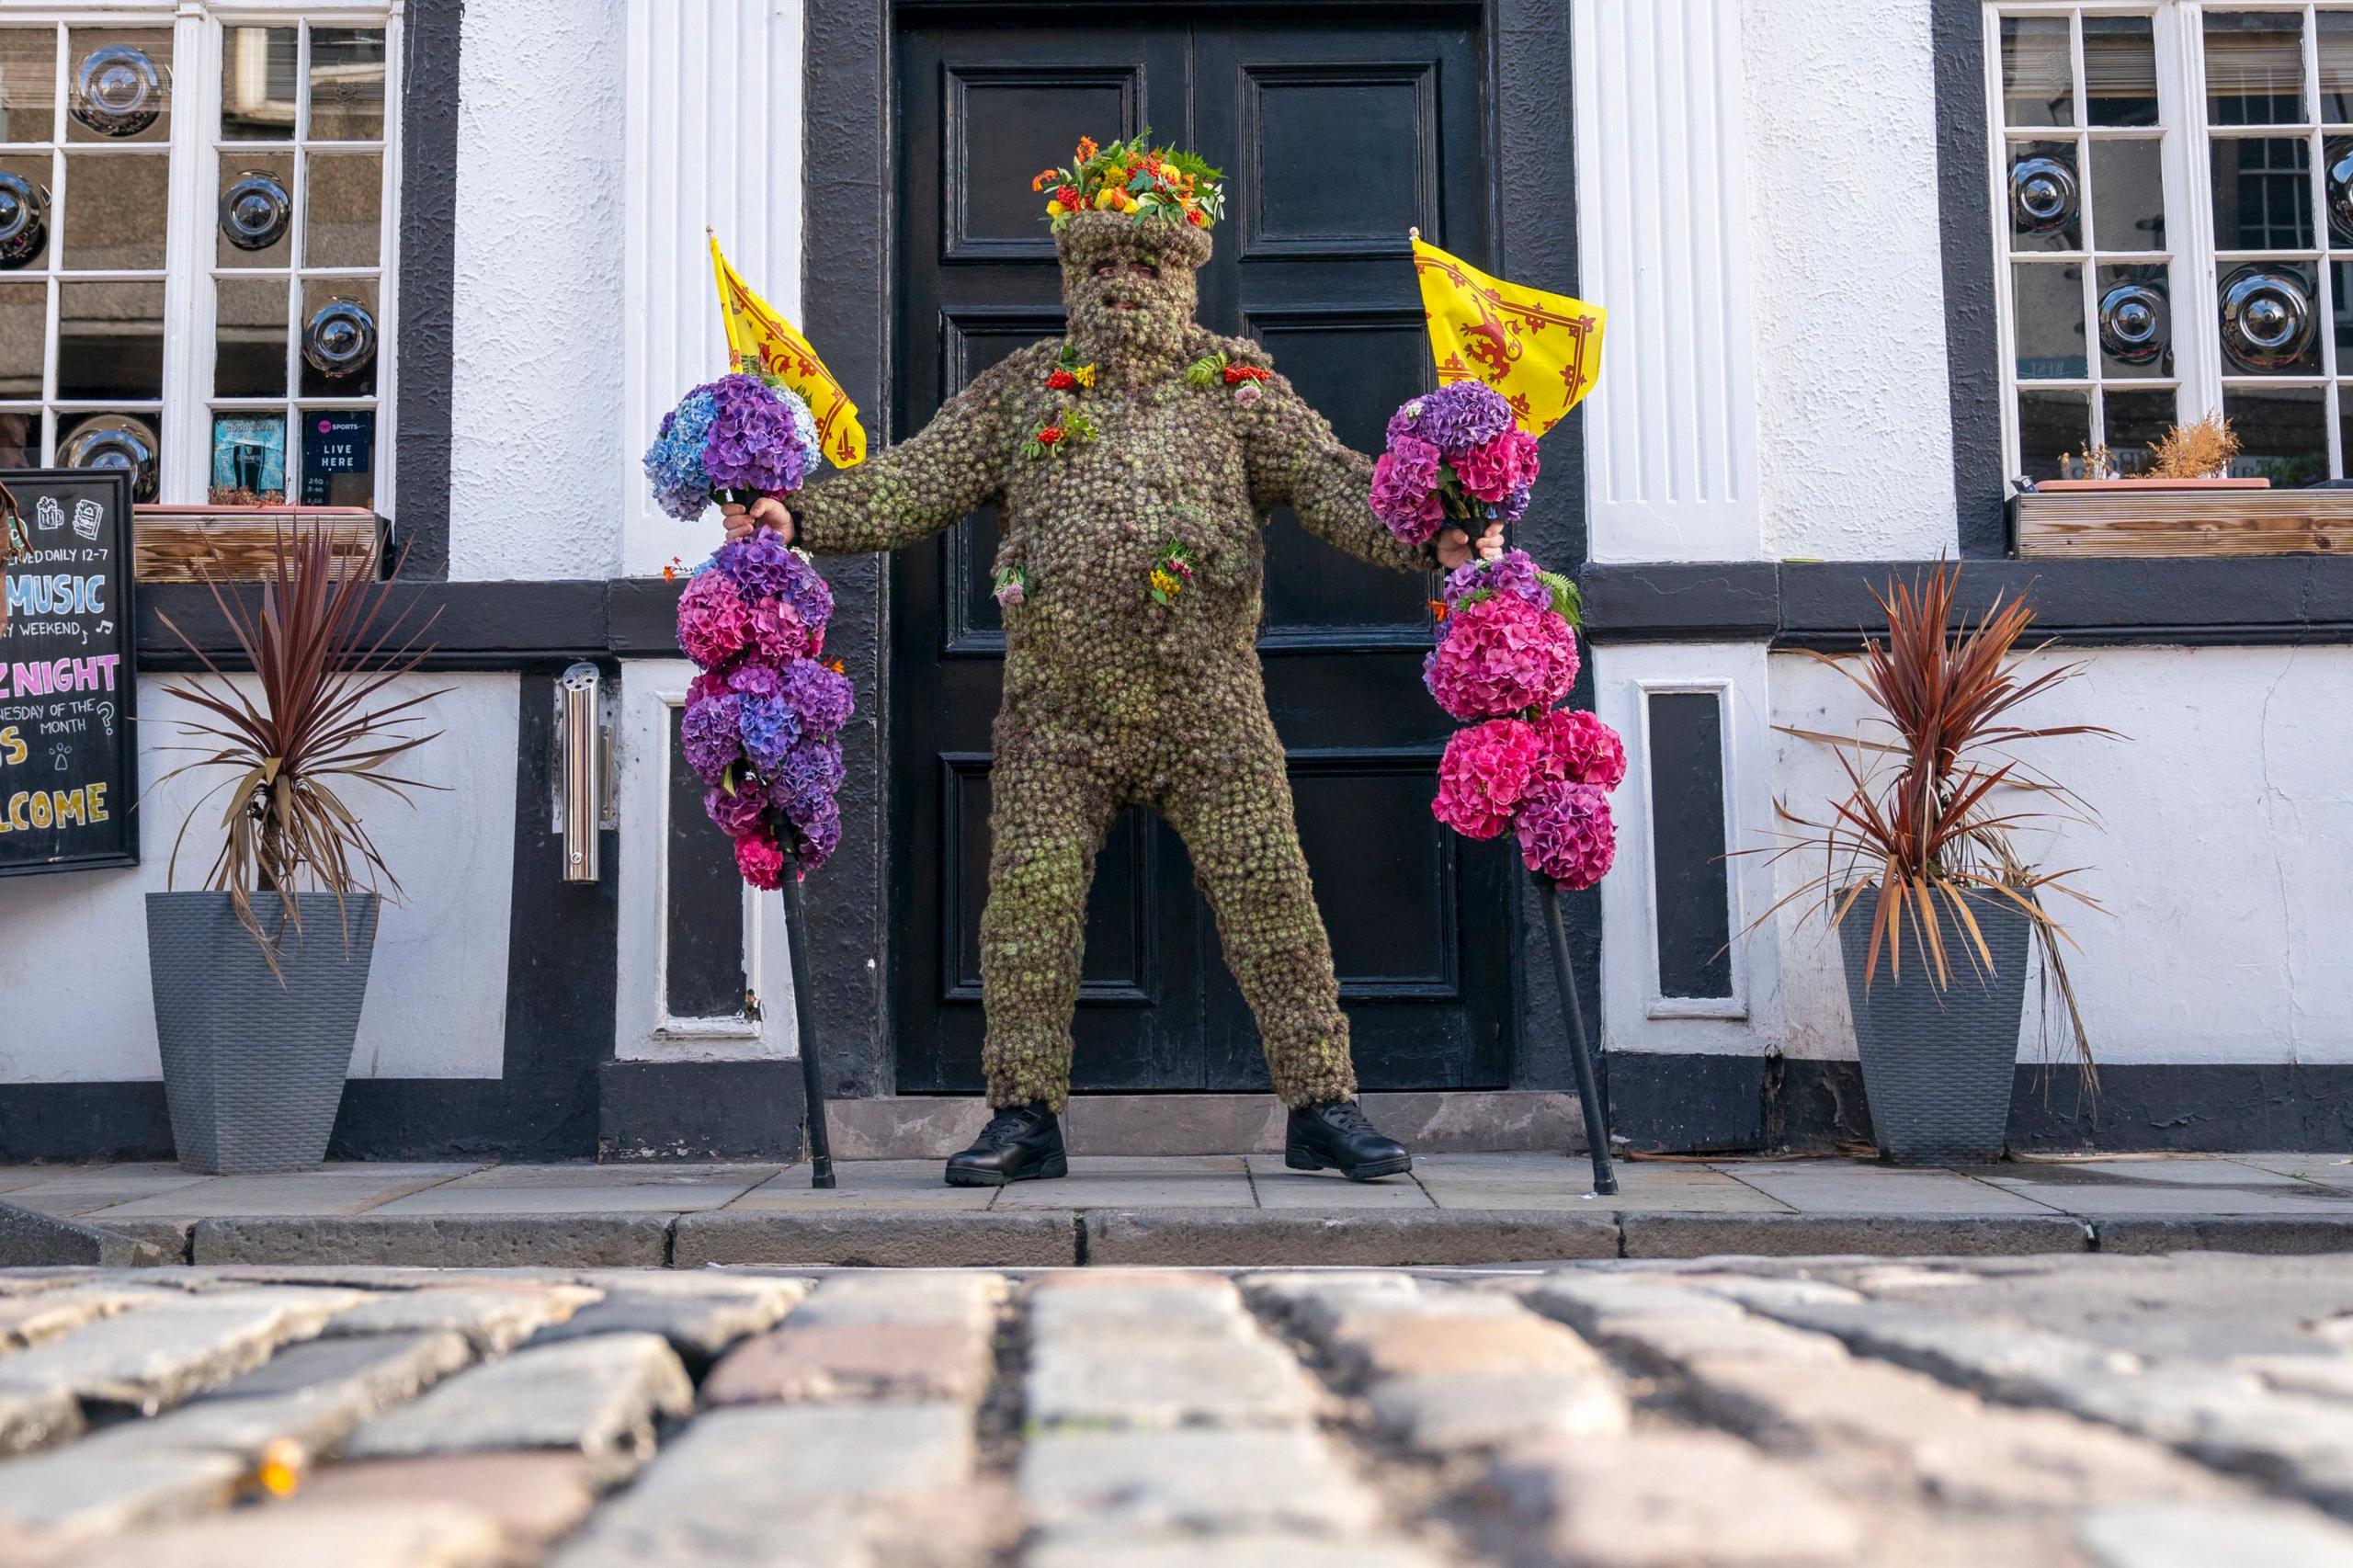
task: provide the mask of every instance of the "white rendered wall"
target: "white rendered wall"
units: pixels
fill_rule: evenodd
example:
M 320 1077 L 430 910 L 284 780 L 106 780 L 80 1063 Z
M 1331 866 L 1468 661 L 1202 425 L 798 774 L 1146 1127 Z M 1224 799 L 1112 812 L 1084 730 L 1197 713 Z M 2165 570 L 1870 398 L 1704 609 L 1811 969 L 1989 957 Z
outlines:
M 1952 550 L 1955 538 L 1929 0 L 1748 0 L 1742 34 L 1745 66 L 1748 189 L 1763 551 L 1768 558 L 1908 559 Z M 1611 389 L 1607 368 L 1597 401 Z
M 458 579 L 608 577 L 619 570 L 620 550 L 614 455 L 629 444 L 623 426 L 623 104 L 625 0 L 502 0 L 464 8 L 456 205 L 443 219 L 456 223 L 449 576 Z
M 415 775 L 447 787 L 416 795 L 415 808 L 369 787 L 344 791 L 404 888 L 402 903 L 383 910 L 351 1074 L 357 1077 L 499 1077 L 502 1074 L 514 838 L 517 676 L 488 674 L 408 677 L 392 690 L 451 688 L 430 704 L 430 724 L 443 733 L 415 755 Z M 139 686 L 143 865 L 135 869 L 0 878 L 0 995 L 8 1001 L 0 1032 L 0 1083 L 153 1080 L 161 1075 L 146 962 L 143 894 L 167 887 L 167 866 L 187 804 L 209 786 L 188 777 L 150 793 L 156 779 L 186 758 L 165 748 L 180 744 L 176 722 L 195 710 L 165 695 L 169 677 L 145 676 Z M 216 802 L 191 827 L 176 885 L 201 887 L 219 841 L 209 834 L 220 812 Z
M 2346 773 L 2345 714 L 2353 710 L 2353 648 L 2124 649 L 2086 652 L 2087 674 L 2020 713 L 2021 722 L 2107 724 L 2130 739 L 2065 738 L 2040 744 L 2033 760 L 2102 813 L 2101 828 L 2065 827 L 2041 853 L 2047 865 L 2089 867 L 2077 883 L 2110 911 L 2067 917 L 2082 949 L 2067 958 L 2099 1060 L 2117 1062 L 2335 1062 L 2353 1061 L 2353 782 Z M 1790 912 L 1779 933 L 1789 1055 L 1851 1058 L 1855 1048 L 1838 949 L 1816 926 L 1800 932 Z M 1862 699 L 1840 674 L 1800 655 L 1771 658 L 1775 722 L 1851 734 Z M 1828 747 L 1779 735 L 1775 790 L 1796 809 L 1812 809 L 1832 798 L 1839 778 Z M 2041 1060 L 2032 974 L 2020 1060 Z M 1780 874 L 1785 892 L 1803 879 L 1791 861 Z

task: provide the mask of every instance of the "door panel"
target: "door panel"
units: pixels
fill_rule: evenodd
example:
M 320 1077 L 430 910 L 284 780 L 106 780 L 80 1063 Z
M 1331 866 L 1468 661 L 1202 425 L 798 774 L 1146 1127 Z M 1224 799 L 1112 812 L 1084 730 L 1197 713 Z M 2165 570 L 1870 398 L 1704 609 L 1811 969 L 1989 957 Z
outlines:
M 1229 175 L 1229 214 L 1201 282 L 1201 321 L 1214 330 L 1255 335 L 1351 446 L 1377 450 L 1389 412 L 1431 379 L 1405 228 L 1479 259 L 1486 249 L 1476 10 L 1433 7 L 1418 28 L 1288 27 L 1246 20 L 1183 26 L 1087 20 L 1048 30 L 976 24 L 903 28 L 899 40 L 900 147 L 896 428 L 917 429 L 950 391 L 1014 348 L 1062 331 L 1058 274 L 1031 176 L 1065 161 L 1077 139 L 1135 133 L 1195 147 Z M 1502 1085 L 1509 1074 L 1506 847 L 1464 843 L 1429 817 L 1436 759 L 1450 726 L 1419 689 L 1432 583 L 1366 566 L 1312 540 L 1285 511 L 1270 523 L 1263 648 L 1271 710 L 1289 748 L 1302 836 L 1328 926 L 1366 1084 L 1388 1088 Z M 899 1083 L 904 1091 L 970 1092 L 980 1086 L 979 916 L 986 891 L 989 732 L 1000 687 L 1004 639 L 990 581 L 997 519 L 987 508 L 893 562 L 892 697 Z M 1079 1090 L 1230 1088 L 1266 1084 L 1256 1030 L 1224 967 L 1180 841 L 1154 815 L 1123 814 L 1099 858 L 1088 914 L 1074 1081 Z

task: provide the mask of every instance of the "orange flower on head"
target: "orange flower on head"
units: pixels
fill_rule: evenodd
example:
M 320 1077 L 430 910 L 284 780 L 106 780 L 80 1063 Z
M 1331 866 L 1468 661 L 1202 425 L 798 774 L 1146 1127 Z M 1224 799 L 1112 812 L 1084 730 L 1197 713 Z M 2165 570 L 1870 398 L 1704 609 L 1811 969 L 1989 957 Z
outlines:
M 1034 192 L 1042 191 L 1048 185 L 1058 179 L 1060 171 L 1049 168 L 1033 178 L 1032 188 Z
M 1076 147 L 1076 161 L 1083 163 L 1095 157 L 1099 150 L 1097 143 L 1089 136 L 1081 136 Z

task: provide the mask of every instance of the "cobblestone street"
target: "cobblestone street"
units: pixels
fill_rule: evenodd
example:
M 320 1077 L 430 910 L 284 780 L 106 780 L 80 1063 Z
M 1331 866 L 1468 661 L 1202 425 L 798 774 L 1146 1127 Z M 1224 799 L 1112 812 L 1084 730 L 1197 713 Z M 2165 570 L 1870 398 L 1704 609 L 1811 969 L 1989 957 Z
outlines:
M 257 1267 L 0 1272 L 0 1561 L 17 1565 L 412 1568 L 547 1562 L 566 1568 L 777 1564 L 1294 1564 L 1572 1563 L 1607 1568 L 1870 1563 L 2313 1568 L 2352 1561 L 2353 1257 L 2176 1256 L 1705 1261 L 1455 1272 L 501 1271 Z

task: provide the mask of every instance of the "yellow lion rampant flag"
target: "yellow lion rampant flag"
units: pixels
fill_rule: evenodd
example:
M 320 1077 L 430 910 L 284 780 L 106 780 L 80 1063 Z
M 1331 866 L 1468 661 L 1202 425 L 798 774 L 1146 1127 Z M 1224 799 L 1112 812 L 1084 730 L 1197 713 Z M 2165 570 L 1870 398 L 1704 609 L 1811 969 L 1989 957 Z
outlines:
M 1439 382 L 1478 379 L 1506 398 L 1528 434 L 1541 437 L 1591 391 L 1597 376 L 1607 311 L 1584 301 L 1498 280 L 1421 240 L 1416 230 L 1412 235 L 1413 254 Z
M 865 460 L 868 442 L 853 403 L 805 339 L 743 280 L 724 257 L 714 232 L 708 233 L 733 369 L 767 372 L 792 389 L 808 403 L 818 429 L 821 448 L 835 467 L 848 468 Z

